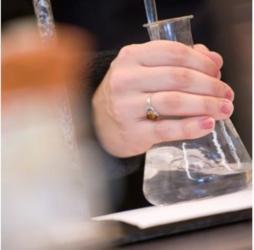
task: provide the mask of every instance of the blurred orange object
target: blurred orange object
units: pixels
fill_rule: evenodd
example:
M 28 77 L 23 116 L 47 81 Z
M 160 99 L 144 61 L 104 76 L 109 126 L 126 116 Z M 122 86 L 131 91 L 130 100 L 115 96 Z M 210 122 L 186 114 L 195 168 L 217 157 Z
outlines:
M 55 37 L 46 41 L 41 38 L 39 34 L 36 26 L 30 23 L 23 23 L 25 24 L 12 25 L 4 31 L 2 39 L 2 76 L 3 90 L 18 88 L 30 87 L 34 89 L 42 87 L 46 85 L 53 85 L 65 83 L 68 84 L 72 84 L 79 79 L 81 72 L 83 75 L 86 71 L 86 63 L 90 60 L 91 46 L 91 40 L 88 35 L 75 28 L 65 27 L 57 27 L 56 31 L 57 33 Z
M 96 170 L 96 161 L 99 161 L 98 157 L 94 157 L 93 151 L 89 151 L 89 141 L 81 140 L 82 135 L 77 134 L 77 128 L 84 128 L 82 107 L 78 106 L 80 77 L 86 75 L 86 66 L 90 60 L 91 42 L 88 36 L 75 29 L 63 27 L 57 28 L 57 35 L 52 39 L 42 40 L 35 26 L 26 23 L 12 26 L 4 32 L 2 41 L 3 45 L 2 63 L 2 101 L 3 105 L 2 114 L 2 131 L 4 147 L 3 154 L 2 184 L 3 190 L 3 215 L 4 219 L 3 228 L 4 241 L 3 245 L 5 249 L 54 249 L 58 246 L 64 244 L 68 245 L 67 249 L 74 249 L 72 245 L 80 244 L 84 245 L 86 240 L 86 222 L 90 217 L 90 211 L 94 210 L 91 204 L 93 198 L 102 208 L 104 194 L 97 194 L 98 187 L 103 184 L 100 172 Z M 78 153 L 82 151 L 83 160 Z M 93 185 L 97 187 L 93 193 Z

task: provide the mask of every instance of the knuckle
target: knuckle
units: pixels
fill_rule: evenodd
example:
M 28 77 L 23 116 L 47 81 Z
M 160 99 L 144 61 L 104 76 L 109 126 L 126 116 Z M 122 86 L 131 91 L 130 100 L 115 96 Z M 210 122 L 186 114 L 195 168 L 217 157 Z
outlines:
M 194 47 L 195 48 L 208 52 L 210 50 L 207 48 L 208 47 L 203 44 L 199 43 L 197 44 L 195 44 Z
M 120 52 L 119 50 L 118 58 L 123 58 L 125 59 L 133 56 L 136 52 L 136 50 L 138 46 L 137 44 L 130 44 L 132 45 L 123 46 L 125 47 L 121 48 Z
M 127 73 L 123 70 L 118 69 L 116 70 L 112 70 L 109 77 L 109 84 L 110 90 L 113 95 L 116 94 L 122 93 L 122 92 L 126 91 L 126 87 L 128 86 L 128 82 L 130 81 L 130 77 L 129 74 L 125 74 Z
M 170 62 L 173 61 L 175 66 L 179 65 L 183 65 L 186 60 L 188 60 L 190 53 L 190 49 L 185 45 L 179 42 L 173 41 L 165 41 L 161 40 L 160 42 L 164 42 L 161 45 L 161 47 L 165 52 L 163 56 L 168 61 Z M 167 43 L 164 43 L 165 42 Z
M 190 70 L 184 68 L 180 70 L 176 70 L 173 75 L 174 79 L 175 80 L 177 85 L 179 89 L 184 90 L 188 89 L 190 87 L 193 80 L 193 77 Z
M 188 60 L 190 52 L 188 47 L 180 43 L 175 43 L 175 51 L 174 53 L 175 57 L 174 59 L 177 64 L 181 64 L 185 61 Z

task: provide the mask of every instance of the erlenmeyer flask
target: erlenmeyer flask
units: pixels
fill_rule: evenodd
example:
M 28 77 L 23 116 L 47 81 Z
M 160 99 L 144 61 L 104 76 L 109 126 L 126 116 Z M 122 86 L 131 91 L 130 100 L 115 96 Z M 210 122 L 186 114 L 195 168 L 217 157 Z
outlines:
M 216 122 L 215 130 L 207 136 L 194 140 L 178 141 L 159 144 L 152 147 L 146 154 L 143 188 L 144 195 L 151 204 L 158 205 L 165 205 L 183 201 L 215 196 L 237 191 L 248 187 L 251 181 L 251 160 L 249 155 L 231 121 L 229 120 Z M 151 40 L 169 40 L 181 42 L 192 47 L 193 44 L 190 21 L 193 16 L 182 17 L 164 20 L 144 25 L 147 29 Z

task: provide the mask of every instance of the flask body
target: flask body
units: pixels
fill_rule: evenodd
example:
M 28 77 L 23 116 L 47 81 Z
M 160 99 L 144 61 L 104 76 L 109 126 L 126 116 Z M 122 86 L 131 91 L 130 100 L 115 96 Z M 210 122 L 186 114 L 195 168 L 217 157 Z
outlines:
M 251 159 L 231 121 L 229 119 L 224 121 L 217 121 L 214 131 L 208 135 L 199 139 L 182 141 L 169 142 L 156 145 L 147 151 L 146 155 L 144 175 L 143 190 L 145 196 L 149 202 L 155 205 L 165 205 L 183 201 L 215 196 L 237 191 L 245 188 L 249 186 L 251 182 Z M 147 29 L 151 40 L 168 40 L 181 42 L 192 47 L 193 43 L 190 21 L 193 16 L 186 16 L 161 21 L 144 25 Z

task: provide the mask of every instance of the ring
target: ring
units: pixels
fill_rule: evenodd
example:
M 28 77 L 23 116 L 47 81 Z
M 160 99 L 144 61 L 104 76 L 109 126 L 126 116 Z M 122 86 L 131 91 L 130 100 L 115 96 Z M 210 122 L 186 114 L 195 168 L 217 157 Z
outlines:
M 147 97 L 146 102 L 147 105 L 146 110 L 146 118 L 149 120 L 155 121 L 156 120 L 159 118 L 159 113 L 156 111 L 152 105 L 151 99 L 151 95 Z

